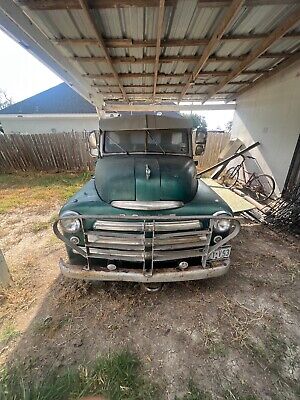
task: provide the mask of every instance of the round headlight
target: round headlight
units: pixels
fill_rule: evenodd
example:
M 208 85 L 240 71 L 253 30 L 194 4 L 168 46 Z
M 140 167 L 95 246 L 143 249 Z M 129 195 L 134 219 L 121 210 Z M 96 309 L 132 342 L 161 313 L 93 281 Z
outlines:
M 214 230 L 219 233 L 224 233 L 230 229 L 231 223 L 229 219 L 218 219 L 220 220 L 216 220 L 214 224 Z
M 62 228 L 65 232 L 70 233 L 74 233 L 80 230 L 81 226 L 80 220 L 76 218 L 73 218 L 79 215 L 77 212 L 69 211 L 67 211 L 60 216 L 62 217 L 71 217 L 69 218 L 61 219 L 60 222 Z

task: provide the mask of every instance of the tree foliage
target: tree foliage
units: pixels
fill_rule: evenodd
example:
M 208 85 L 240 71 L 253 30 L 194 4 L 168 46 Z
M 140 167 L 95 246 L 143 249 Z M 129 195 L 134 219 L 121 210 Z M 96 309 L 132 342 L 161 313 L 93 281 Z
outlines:
M 205 117 L 198 114 L 191 114 L 190 118 L 192 119 L 193 125 L 194 128 L 198 128 L 198 127 L 202 129 L 203 130 L 207 130 L 207 125 Z
M 12 100 L 3 89 L 0 88 L 0 110 L 5 108 L 7 107 L 13 103 Z
M 233 121 L 228 121 L 225 125 L 225 131 L 229 133 L 231 133 L 232 129 L 232 125 Z

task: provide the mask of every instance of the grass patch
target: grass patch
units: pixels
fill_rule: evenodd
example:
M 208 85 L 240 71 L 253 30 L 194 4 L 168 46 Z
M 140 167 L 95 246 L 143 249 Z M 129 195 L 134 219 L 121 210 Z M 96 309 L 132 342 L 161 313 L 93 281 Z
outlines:
M 180 397 L 175 397 L 175 400 L 212 400 L 213 398 L 211 394 L 198 388 L 196 384 L 192 381 L 189 384 L 188 392 L 183 397 L 179 398 Z
M 83 184 L 89 180 L 91 175 L 90 173 L 82 173 L 78 174 L 72 173 L 17 173 L 13 174 L 0 174 L 0 213 L 10 211 L 16 208 L 28 206 L 38 206 L 46 204 L 52 201 L 65 201 L 81 188 Z
M 71 316 L 67 315 L 57 320 L 53 320 L 52 316 L 47 316 L 45 319 L 37 321 L 33 324 L 33 331 L 35 334 L 39 334 L 54 333 L 60 329 L 70 321 L 70 317 Z
M 32 228 L 32 232 L 34 233 L 37 233 L 42 231 L 48 229 L 50 225 L 48 221 L 41 221 L 34 223 L 34 224 Z
M 4 342 L 8 343 L 9 341 L 13 339 L 19 335 L 19 331 L 12 325 L 6 325 L 8 326 L 4 327 L 0 333 L 0 342 Z
M 55 221 L 58 217 L 55 213 L 48 221 L 39 221 L 33 224 L 32 228 L 32 232 L 35 233 L 37 233 L 47 229 L 52 226 Z
M 252 340 L 248 339 L 247 343 L 247 347 L 255 358 L 261 363 L 268 366 L 271 370 L 281 376 L 282 367 L 286 358 L 286 354 L 288 350 L 288 346 L 286 342 L 278 334 L 272 330 L 271 332 L 268 332 L 262 344 L 257 343 Z
M 0 381 L 0 400 L 10 400 L 14 399 L 23 400 L 70 400 L 79 399 L 85 396 L 92 395 L 101 395 L 108 400 L 156 400 L 160 398 L 158 388 L 142 376 L 140 361 L 132 354 L 126 351 L 111 356 L 100 358 L 94 363 L 86 366 L 80 366 L 74 370 L 69 369 L 61 375 L 58 370 L 53 370 L 47 374 L 46 378 L 37 382 L 35 377 L 25 377 L 21 369 L 10 370 L 3 372 Z
M 237 391 L 235 390 L 227 389 L 224 394 L 224 400 L 259 400 L 255 395 L 251 394 L 241 394 Z

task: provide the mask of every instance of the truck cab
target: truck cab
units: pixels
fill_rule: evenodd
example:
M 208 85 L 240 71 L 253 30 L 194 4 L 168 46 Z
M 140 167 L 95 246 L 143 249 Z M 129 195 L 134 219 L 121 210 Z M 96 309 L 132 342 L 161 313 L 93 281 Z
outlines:
M 54 232 L 66 245 L 68 261 L 60 260 L 60 270 L 66 276 L 85 280 L 114 281 L 133 281 L 147 284 L 200 279 L 215 277 L 225 274 L 229 269 L 231 248 L 228 242 L 239 232 L 239 223 L 226 203 L 197 176 L 196 167 L 193 157 L 193 147 L 192 140 L 193 128 L 189 119 L 150 115 L 128 117 L 120 117 L 100 120 L 100 133 L 92 133 L 90 137 L 91 153 L 97 158 L 94 177 L 62 207 L 58 219 L 54 224 Z

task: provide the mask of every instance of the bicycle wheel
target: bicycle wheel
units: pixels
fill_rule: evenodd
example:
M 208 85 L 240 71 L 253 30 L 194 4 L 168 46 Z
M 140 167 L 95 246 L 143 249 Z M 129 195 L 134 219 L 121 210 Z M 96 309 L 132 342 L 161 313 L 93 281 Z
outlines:
M 232 167 L 227 170 L 225 178 L 225 186 L 229 188 L 231 188 L 235 186 L 238 180 L 239 176 L 239 169 L 236 168 L 238 167 Z
M 265 174 L 261 174 L 254 177 L 248 182 L 248 186 L 256 199 L 259 201 L 265 201 L 269 199 L 273 194 L 275 190 L 275 182 L 273 178 L 269 175 Z

